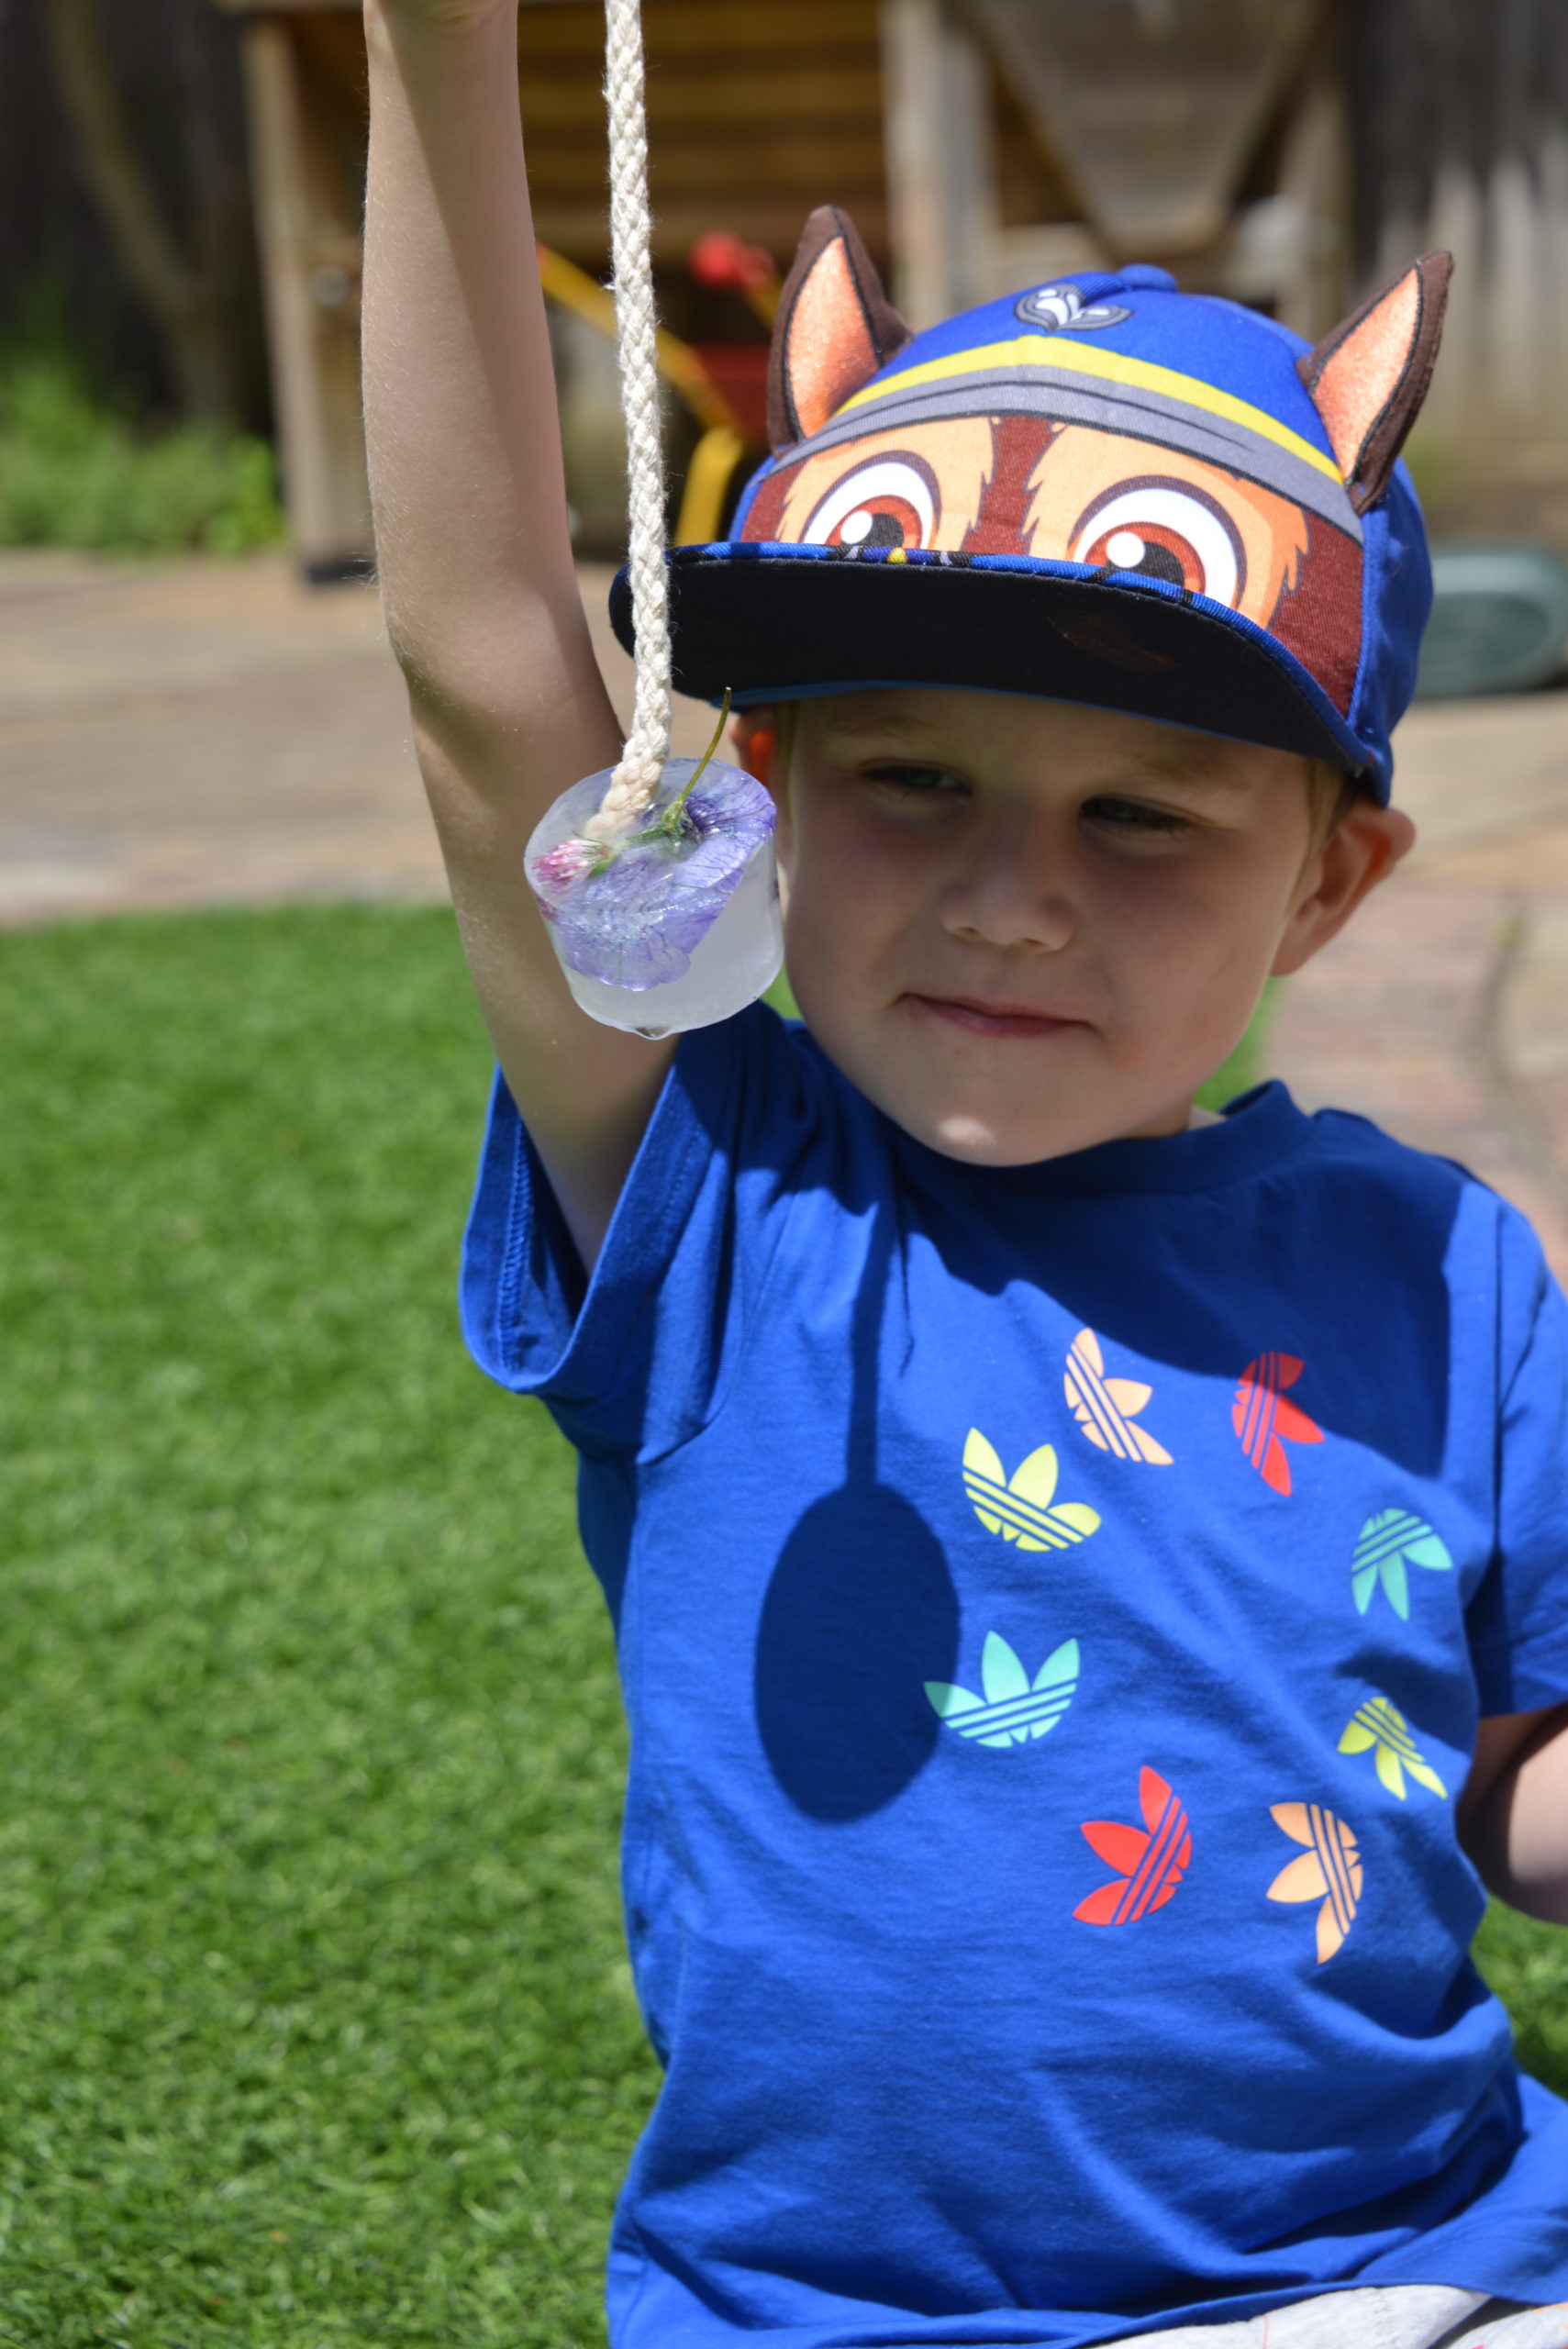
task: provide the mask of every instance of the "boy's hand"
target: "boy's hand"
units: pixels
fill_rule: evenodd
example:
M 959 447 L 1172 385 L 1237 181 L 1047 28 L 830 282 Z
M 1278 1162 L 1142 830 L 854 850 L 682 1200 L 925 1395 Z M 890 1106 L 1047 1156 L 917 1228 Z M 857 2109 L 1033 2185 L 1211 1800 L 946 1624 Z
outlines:
M 1460 1839 L 1490 1891 L 1524 1913 L 1568 1926 L 1568 1704 L 1538 1711 L 1482 1720 L 1472 1771 L 1458 1806 Z
M 363 383 L 380 580 L 389 634 L 408 684 L 415 734 L 472 974 L 498 1057 L 585 1263 L 591 1265 L 673 1050 L 592 1024 L 573 1005 L 521 870 L 533 826 L 562 789 L 617 761 L 621 735 L 592 654 L 569 539 L 553 378 L 525 174 L 516 68 L 517 0 L 366 0 L 371 109 L 363 323 Z

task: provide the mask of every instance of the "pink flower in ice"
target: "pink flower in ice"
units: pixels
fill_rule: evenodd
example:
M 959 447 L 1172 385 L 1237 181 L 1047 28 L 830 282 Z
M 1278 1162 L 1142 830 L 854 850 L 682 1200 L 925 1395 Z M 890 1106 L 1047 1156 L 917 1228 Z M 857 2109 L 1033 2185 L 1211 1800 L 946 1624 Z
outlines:
M 595 870 L 595 866 L 606 861 L 604 851 L 593 842 L 573 836 L 535 860 L 529 874 L 537 888 L 542 887 L 556 895 L 563 895 L 575 883 Z

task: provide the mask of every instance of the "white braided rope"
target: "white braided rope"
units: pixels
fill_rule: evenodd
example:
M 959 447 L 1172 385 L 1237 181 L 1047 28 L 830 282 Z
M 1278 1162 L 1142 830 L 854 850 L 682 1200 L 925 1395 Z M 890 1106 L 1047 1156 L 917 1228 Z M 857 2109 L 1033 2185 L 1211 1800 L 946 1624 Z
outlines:
M 664 479 L 651 266 L 643 58 L 639 0 L 606 0 L 606 92 L 609 117 L 610 219 L 618 353 L 627 446 L 629 532 L 629 576 L 636 645 L 636 683 L 632 726 L 601 807 L 584 829 L 594 838 L 613 838 L 647 807 L 655 796 L 669 751 L 671 718 L 671 656 L 664 552 Z

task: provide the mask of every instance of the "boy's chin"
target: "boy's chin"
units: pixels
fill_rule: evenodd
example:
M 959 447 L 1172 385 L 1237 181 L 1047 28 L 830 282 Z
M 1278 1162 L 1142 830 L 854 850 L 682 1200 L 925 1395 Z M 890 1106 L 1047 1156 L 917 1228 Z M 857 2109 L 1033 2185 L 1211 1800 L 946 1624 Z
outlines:
M 1063 1153 L 1080 1145 L 1049 1131 L 1042 1133 L 1031 1128 L 1028 1135 L 971 1115 L 958 1113 L 930 1121 L 930 1131 L 919 1137 L 943 1154 L 977 1166 L 1001 1167 L 1032 1163 Z
M 945 1156 L 979 1167 L 1005 1168 L 1038 1163 L 1084 1151 L 1112 1141 L 1182 1132 L 1189 1123 L 1193 1087 L 1172 1096 L 1170 1079 L 1151 1083 L 1150 1074 L 1091 1068 L 1077 1055 L 1070 1071 L 1019 1068 L 1016 1080 L 999 1089 L 985 1082 L 954 1082 L 951 1071 L 934 1071 L 928 1057 L 869 1051 L 859 1036 L 823 1032 L 806 1018 L 820 1048 L 880 1111 L 913 1139 Z
M 1180 1131 L 1187 1122 L 1187 1108 L 1118 1108 L 1107 1104 L 1098 1117 L 1080 1105 L 1063 1106 L 1059 1115 L 1036 1103 L 1027 1115 L 1001 1109 L 990 1113 L 972 1106 L 915 1109 L 883 1097 L 877 1105 L 915 1139 L 947 1157 L 975 1166 L 999 1168 L 1039 1163 L 1134 1135 Z

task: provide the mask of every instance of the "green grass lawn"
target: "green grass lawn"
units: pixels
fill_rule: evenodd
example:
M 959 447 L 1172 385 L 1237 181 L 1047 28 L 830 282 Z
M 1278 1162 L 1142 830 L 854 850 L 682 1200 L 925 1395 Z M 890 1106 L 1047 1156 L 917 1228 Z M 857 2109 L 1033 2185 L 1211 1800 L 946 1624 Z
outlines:
M 614 1846 L 623 1753 L 606 1624 L 574 1539 L 569 1459 L 540 1410 L 506 1398 L 469 1366 L 454 1326 L 454 1265 L 486 1085 L 487 1058 L 450 924 L 431 911 L 320 909 L 77 928 L 0 939 L 0 1033 L 5 1039 L 3 1293 L 0 1953 L 0 2341 L 184 2349 L 186 2344 L 582 2344 L 595 2341 L 603 2239 L 617 2179 L 652 2091 L 619 1934 Z
M 602 2245 L 616 2182 L 653 2089 L 618 1934 L 614 1843 L 623 1753 L 606 1620 L 573 1536 L 569 1461 L 541 1412 L 490 1389 L 462 1353 L 452 1303 L 457 1241 L 477 1141 L 487 1061 L 449 922 L 435 911 L 321 908 L 126 922 L 1 937 L 0 1356 L 0 2341 L 51 2349 L 102 2343 L 139 2349 L 583 2348 L 598 2340 Z M 1528 2060 L 1568 2090 L 1568 1940 L 1507 1918 L 1488 1930 L 1487 1960 L 1519 2016 Z

